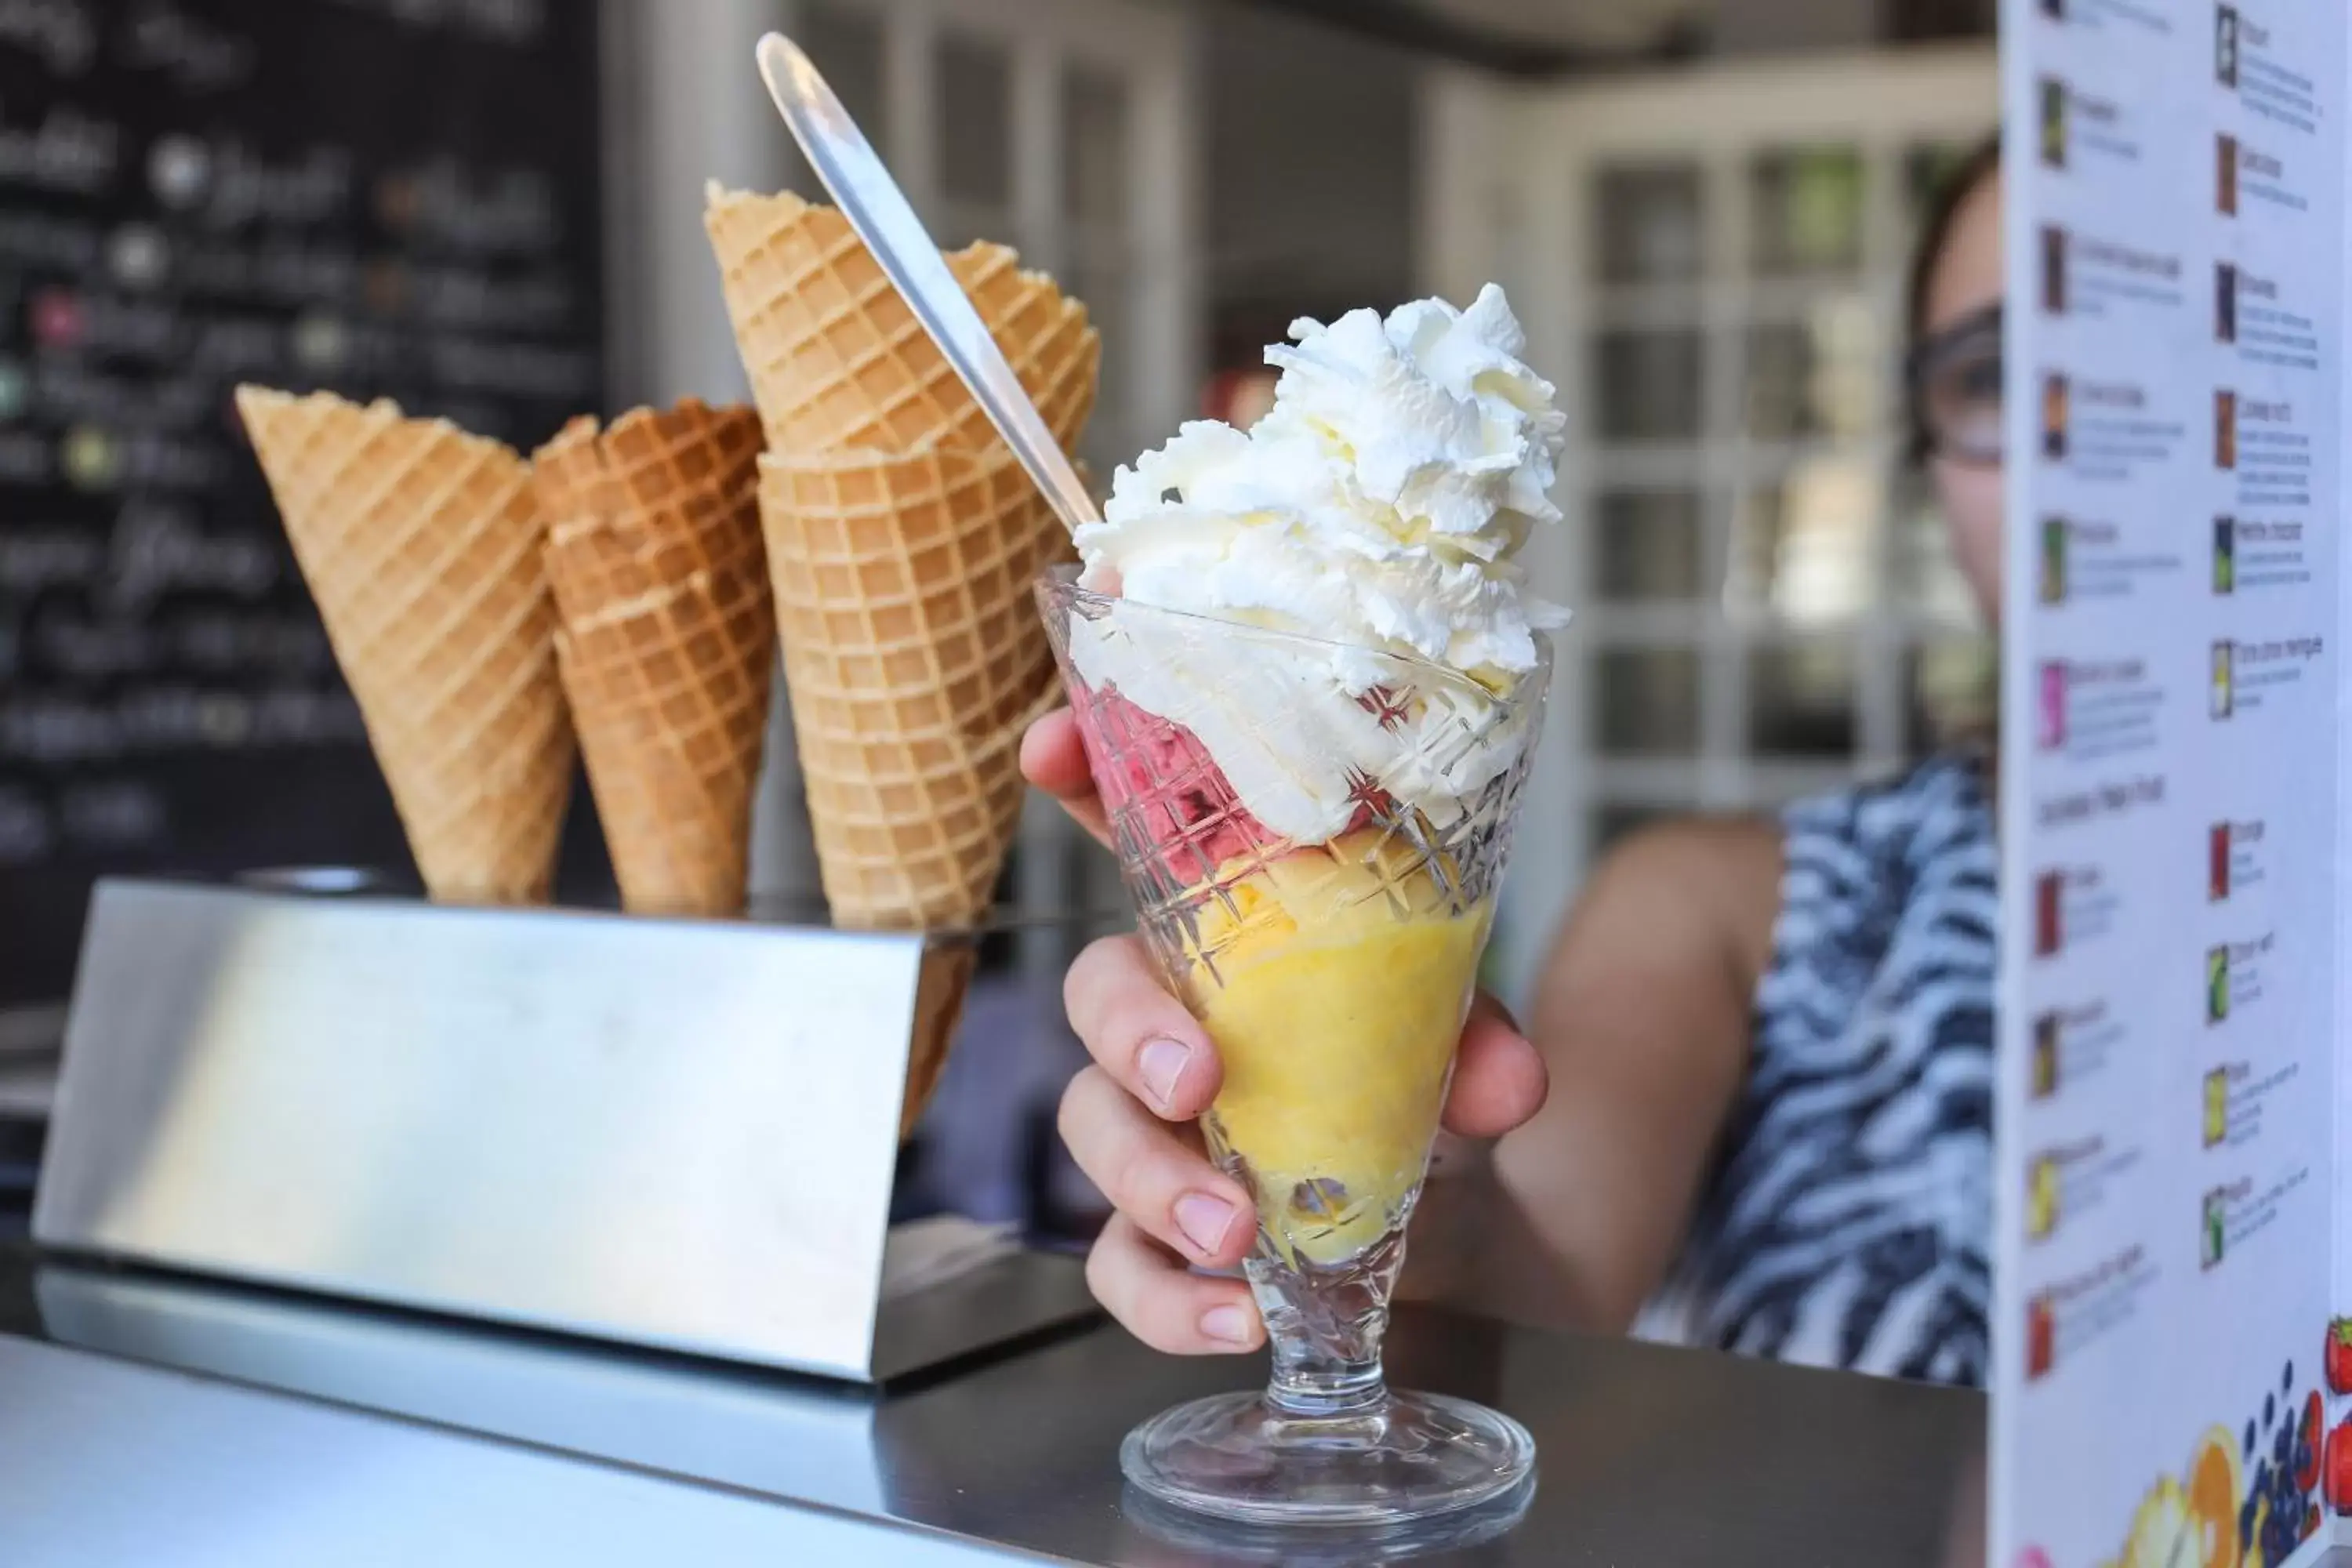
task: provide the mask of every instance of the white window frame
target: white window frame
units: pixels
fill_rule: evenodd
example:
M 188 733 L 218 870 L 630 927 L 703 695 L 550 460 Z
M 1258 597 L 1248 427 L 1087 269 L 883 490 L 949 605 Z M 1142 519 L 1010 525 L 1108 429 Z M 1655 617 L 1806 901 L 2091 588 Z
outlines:
M 1747 330 L 1786 288 L 1748 277 L 1749 164 L 1763 151 L 1839 144 L 1860 152 L 1865 181 L 1861 289 L 1884 326 L 1885 390 L 1865 441 L 1838 447 L 1874 458 L 1891 509 L 1902 458 L 1899 387 L 1901 292 L 1910 234 L 1902 199 L 1907 153 L 1921 143 L 1968 143 L 1999 123 L 1998 57 L 1989 44 L 1833 55 L 1665 72 L 1559 87 L 1521 87 L 1467 71 L 1433 71 L 1424 89 L 1422 274 L 1425 287 L 1462 300 L 1490 279 L 1504 282 L 1529 331 L 1532 361 L 1556 375 L 1571 435 L 1556 495 L 1568 521 L 1530 552 L 1538 590 L 1582 612 L 1562 640 L 1542 760 L 1530 787 L 1496 942 L 1496 971 L 1507 995 L 1523 995 L 1595 852 L 1591 827 L 1599 808 L 1747 810 L 1893 768 L 1903 761 L 1907 697 L 1901 674 L 1905 651 L 1979 633 L 1897 605 L 1894 529 L 1879 528 L 1872 599 L 1854 622 L 1857 744 L 1851 763 L 1774 763 L 1747 750 L 1748 656 L 1789 638 L 1785 628 L 1728 611 L 1721 595 L 1684 605 L 1599 605 L 1591 601 L 1600 495 L 1612 485 L 1653 477 L 1702 489 L 1702 587 L 1723 584 L 1731 523 L 1727 498 L 1813 443 L 1766 444 L 1741 434 Z M 1668 321 L 1673 306 L 1638 288 L 1604 288 L 1597 275 L 1591 189 L 1609 166 L 1675 162 L 1697 164 L 1702 177 L 1702 276 L 1697 287 L 1673 290 L 1697 307 Z M 1706 331 L 1700 442 L 1611 448 L 1601 440 L 1591 401 L 1590 360 L 1603 326 L 1643 316 Z M 1696 759 L 1601 759 L 1590 684 L 1601 649 L 1643 646 L 1696 649 L 1699 658 L 1700 734 Z

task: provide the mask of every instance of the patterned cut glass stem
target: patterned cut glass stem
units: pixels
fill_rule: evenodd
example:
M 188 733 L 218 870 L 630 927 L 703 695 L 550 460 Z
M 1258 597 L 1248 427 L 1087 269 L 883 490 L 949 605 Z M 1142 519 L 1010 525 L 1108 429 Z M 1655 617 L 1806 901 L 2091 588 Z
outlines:
M 1480 1501 L 1532 1461 L 1523 1430 L 1473 1405 L 1389 1392 L 1380 1359 L 1390 1304 L 1495 906 L 1549 676 L 1549 660 L 1500 692 L 1428 662 L 1132 604 L 1080 590 L 1067 568 L 1041 582 L 1039 594 L 1145 941 L 1164 977 L 1217 1044 L 1225 1078 L 1202 1126 L 1213 1157 L 1254 1194 L 1259 1227 L 1245 1271 L 1268 1328 L 1273 1366 L 1269 1389 L 1246 1413 L 1217 1401 L 1171 1412 L 1129 1439 L 1129 1479 L 1180 1505 L 1253 1520 L 1410 1519 Z M 1316 758 L 1328 835 L 1285 837 L 1260 822 L 1230 779 L 1293 775 L 1301 754 Z M 1464 1414 L 1504 1427 L 1494 1466 L 1481 1468 L 1479 1432 L 1455 1429 Z M 1120 669 L 1140 684 L 1135 700 L 1120 689 Z

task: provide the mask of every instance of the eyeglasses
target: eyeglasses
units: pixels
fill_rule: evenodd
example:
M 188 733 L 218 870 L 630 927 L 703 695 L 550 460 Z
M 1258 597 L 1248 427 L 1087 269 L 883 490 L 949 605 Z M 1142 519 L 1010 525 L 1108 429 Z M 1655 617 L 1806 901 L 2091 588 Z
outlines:
M 1909 357 L 1906 371 L 1918 457 L 1933 455 L 1970 466 L 1999 466 L 2003 458 L 2003 310 L 1996 303 L 1971 314 L 1920 342 Z

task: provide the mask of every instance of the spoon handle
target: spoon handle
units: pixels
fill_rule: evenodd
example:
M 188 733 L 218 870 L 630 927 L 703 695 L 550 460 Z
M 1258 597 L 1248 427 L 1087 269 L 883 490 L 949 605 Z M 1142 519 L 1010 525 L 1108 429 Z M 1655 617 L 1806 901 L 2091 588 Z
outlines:
M 757 45 L 757 62 L 772 98 L 822 182 L 908 306 L 1067 528 L 1100 520 L 1095 502 L 894 179 L 803 51 L 780 34 L 769 33 Z

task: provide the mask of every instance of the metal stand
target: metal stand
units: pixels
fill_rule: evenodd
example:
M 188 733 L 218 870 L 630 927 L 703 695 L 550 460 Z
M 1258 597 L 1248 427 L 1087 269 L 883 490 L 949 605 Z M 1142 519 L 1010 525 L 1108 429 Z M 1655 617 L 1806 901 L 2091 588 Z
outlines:
M 739 923 L 649 921 L 582 912 L 460 910 L 394 900 L 114 880 L 100 886 L 92 905 L 35 1216 L 35 1238 L 58 1249 L 862 1381 L 895 1376 L 1085 1315 L 1090 1308 L 1075 1262 L 1031 1255 L 999 1260 L 950 1289 L 887 1299 L 882 1289 L 893 1172 L 925 939 Z

